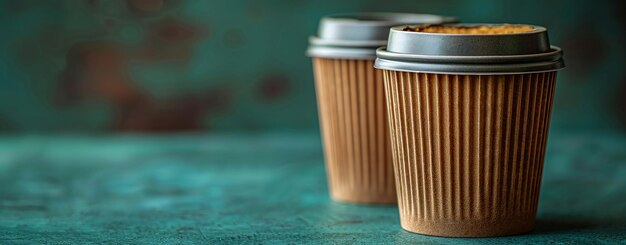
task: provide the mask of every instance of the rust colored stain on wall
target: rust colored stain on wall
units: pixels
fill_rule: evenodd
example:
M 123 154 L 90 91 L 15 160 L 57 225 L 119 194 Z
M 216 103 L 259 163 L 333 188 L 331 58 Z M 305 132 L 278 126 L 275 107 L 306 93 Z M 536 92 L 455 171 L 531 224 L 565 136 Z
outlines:
M 471 0 L 422 1 L 419 6 L 408 0 L 393 1 L 382 5 L 376 1 L 347 0 L 343 1 L 320 0 L 313 3 L 309 1 L 256 0 L 230 1 L 179 0 L 60 0 L 54 1 L 0 0 L 0 26 L 5 34 L 0 41 L 0 131 L 18 132 L 25 131 L 49 132 L 80 131 L 153 131 L 208 130 L 243 131 L 292 129 L 319 130 L 310 57 L 303 55 L 308 43 L 307 38 L 317 32 L 319 17 L 339 12 L 376 11 L 430 12 L 435 14 L 454 15 L 467 22 L 516 22 L 548 26 L 551 42 L 563 48 L 567 68 L 560 72 L 552 124 L 555 128 L 578 129 L 626 129 L 623 109 L 623 94 L 626 31 L 622 27 L 624 23 L 624 0 L 607 0 L 600 4 L 588 1 L 559 2 L 536 0 L 525 1 Z
M 229 91 L 221 89 L 209 90 L 199 95 L 185 95 L 166 100 L 157 100 L 138 85 L 129 71 L 129 59 L 131 59 L 119 44 L 103 41 L 94 41 L 76 44 L 68 54 L 66 70 L 62 74 L 59 82 L 60 94 L 60 101 L 67 105 L 69 103 L 78 103 L 82 100 L 93 99 L 101 100 L 107 103 L 113 108 L 114 114 L 111 123 L 111 129 L 121 131 L 143 131 L 147 132 L 199 130 L 203 128 L 202 120 L 214 112 L 227 105 L 227 99 Z
M 264 100 L 269 101 L 274 101 L 282 97 L 286 96 L 289 92 L 290 87 L 290 82 L 285 74 L 279 73 L 269 73 L 262 78 L 260 83 L 257 88 L 257 92 L 259 97 Z
M 227 106 L 231 92 L 222 88 L 215 88 L 188 94 L 182 94 L 166 99 L 158 99 L 143 88 L 133 75 L 131 64 L 139 62 L 146 63 L 164 61 L 176 61 L 188 64 L 192 56 L 194 44 L 207 38 L 208 30 L 168 15 L 162 20 L 149 22 L 141 28 L 138 46 L 109 40 L 113 34 L 108 34 L 104 37 L 93 40 L 75 42 L 68 52 L 65 69 L 60 74 L 58 100 L 63 105 L 71 105 L 87 100 L 99 100 L 109 105 L 114 111 L 109 125 L 112 130 L 148 132 L 199 130 L 205 128 L 203 121 L 213 113 Z M 152 0 L 129 0 L 128 5 L 137 14 L 133 18 L 144 18 L 143 12 L 154 15 L 167 6 L 164 1 Z M 120 23 L 129 21 L 125 19 L 106 18 L 103 24 L 106 29 L 115 29 Z M 97 13 L 102 2 L 93 1 L 90 3 Z

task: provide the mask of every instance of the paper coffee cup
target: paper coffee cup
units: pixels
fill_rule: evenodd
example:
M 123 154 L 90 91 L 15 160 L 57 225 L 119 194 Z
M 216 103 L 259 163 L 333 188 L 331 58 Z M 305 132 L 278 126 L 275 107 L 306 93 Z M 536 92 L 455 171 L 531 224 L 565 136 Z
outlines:
M 377 48 L 386 44 L 389 27 L 404 23 L 441 23 L 454 22 L 455 18 L 418 14 L 386 13 L 359 13 L 355 14 L 341 14 L 324 17 L 320 22 L 319 36 L 311 37 L 307 54 L 313 58 L 317 97 L 330 195 L 334 200 L 357 203 L 396 203 L 397 198 L 395 190 L 387 116 L 383 85 L 382 72 L 373 68 Z
M 496 34 L 458 34 L 405 31 L 405 26 L 391 28 L 388 46 L 377 51 L 376 67 L 383 70 L 389 119 L 401 224 L 405 230 L 422 234 L 450 237 L 484 237 L 516 234 L 531 231 L 534 226 L 556 79 L 556 71 L 564 67 L 560 48 L 549 45 L 546 28 L 534 26 L 520 33 Z M 444 25 L 457 28 L 484 26 L 497 29 L 499 25 Z

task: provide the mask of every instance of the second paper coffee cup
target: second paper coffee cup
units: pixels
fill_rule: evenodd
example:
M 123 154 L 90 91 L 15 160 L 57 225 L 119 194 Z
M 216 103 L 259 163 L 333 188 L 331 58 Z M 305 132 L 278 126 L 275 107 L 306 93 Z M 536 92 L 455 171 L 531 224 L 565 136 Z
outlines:
M 401 223 L 402 227 L 409 231 L 423 234 L 451 237 L 482 237 L 508 235 L 531 231 L 534 226 L 556 79 L 556 71 L 564 67 L 561 49 L 550 45 L 546 29 L 538 26 L 516 25 L 465 24 L 460 25 L 393 27 L 390 32 L 388 46 L 378 50 L 375 66 L 383 71 L 389 114 L 389 121 Z
M 311 37 L 307 55 L 313 57 L 313 62 L 319 114 L 330 194 L 334 200 L 357 203 L 395 203 L 397 199 L 394 183 L 384 92 L 382 80 L 382 72 L 373 68 L 376 48 L 385 45 L 390 27 L 398 24 L 419 23 L 444 23 L 455 22 L 454 18 L 433 15 L 394 13 L 357 13 L 333 15 L 321 18 L 318 36 Z

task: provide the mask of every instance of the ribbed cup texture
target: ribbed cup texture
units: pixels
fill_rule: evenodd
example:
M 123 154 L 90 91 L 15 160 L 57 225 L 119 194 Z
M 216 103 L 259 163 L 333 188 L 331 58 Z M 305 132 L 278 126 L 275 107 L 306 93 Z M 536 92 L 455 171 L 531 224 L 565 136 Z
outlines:
M 509 75 L 454 75 L 402 72 L 384 70 L 386 96 L 389 109 L 389 119 L 401 224 L 408 231 L 431 235 L 453 237 L 479 237 L 508 235 L 526 232 L 533 229 L 536 213 L 556 77 L 556 72 Z
M 362 203 L 395 203 L 397 199 L 394 182 L 390 143 L 383 84 L 382 71 L 373 68 L 373 60 L 357 60 L 313 58 L 319 113 L 330 193 L 334 199 L 342 201 Z

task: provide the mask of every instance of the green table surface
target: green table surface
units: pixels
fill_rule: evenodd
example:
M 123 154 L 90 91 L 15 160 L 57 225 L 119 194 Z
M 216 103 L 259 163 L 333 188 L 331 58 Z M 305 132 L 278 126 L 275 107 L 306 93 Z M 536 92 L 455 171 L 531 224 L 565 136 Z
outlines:
M 344 204 L 331 201 L 328 196 L 319 135 L 314 133 L 269 133 L 265 134 L 177 135 L 144 136 L 136 135 L 90 136 L 0 136 L 0 244 L 23 244 L 40 243 L 63 244 L 108 243 L 224 244 L 258 243 L 419 244 L 477 243 L 484 244 L 509 243 L 626 243 L 626 136 L 607 133 L 583 133 L 551 132 L 547 154 L 536 229 L 529 234 L 497 238 L 469 239 L 433 237 L 409 233 L 400 228 L 397 208 L 393 206 L 369 206 Z

